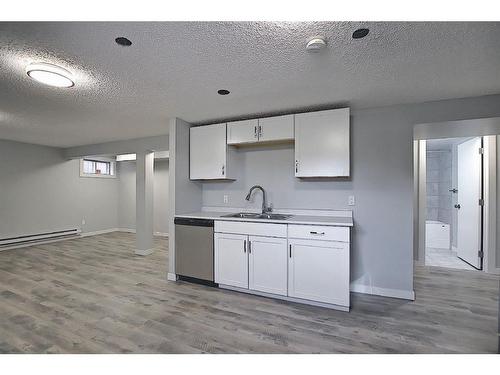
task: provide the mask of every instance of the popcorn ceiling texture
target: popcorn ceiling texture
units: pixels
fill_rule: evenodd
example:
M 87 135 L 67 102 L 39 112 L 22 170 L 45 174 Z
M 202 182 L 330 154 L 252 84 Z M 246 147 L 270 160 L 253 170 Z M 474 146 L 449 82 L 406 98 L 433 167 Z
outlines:
M 358 22 L 278 23 L 251 22 L 85 23 L 5 23 L 0 23 L 0 138 L 64 147 L 168 133 L 168 118 L 179 117 L 189 122 L 200 123 L 317 108 L 348 105 L 361 108 L 500 93 L 500 23 L 362 23 Z M 72 89 L 61 89 L 44 86 L 28 78 L 25 72 L 26 64 L 42 61 L 58 64 L 74 73 L 76 84 Z M 306 53 L 305 44 L 309 38 L 318 34 L 327 38 L 328 48 L 317 54 Z M 370 34 L 364 39 L 352 40 L 352 32 L 360 26 L 370 28 Z M 121 47 L 113 41 L 118 36 L 127 36 L 134 44 L 130 47 Z M 230 90 L 232 94 L 222 97 L 216 93 L 221 88 Z

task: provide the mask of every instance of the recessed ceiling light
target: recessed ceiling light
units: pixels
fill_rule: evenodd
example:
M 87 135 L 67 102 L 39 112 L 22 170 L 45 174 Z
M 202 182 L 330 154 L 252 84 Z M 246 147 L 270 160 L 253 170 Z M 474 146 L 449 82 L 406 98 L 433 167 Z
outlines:
M 51 64 L 47 63 L 34 63 L 29 65 L 26 69 L 27 75 L 37 81 L 47 85 L 66 88 L 74 86 L 74 81 L 73 81 L 71 73 L 65 69 L 56 65 Z
M 231 92 L 225 89 L 221 89 L 217 91 L 219 95 L 227 95 Z
M 318 52 L 326 47 L 327 44 L 325 39 L 322 37 L 315 37 L 311 39 L 307 42 L 306 49 L 309 52 Z
M 124 37 L 117 37 L 116 39 L 115 37 L 115 42 L 120 45 L 123 46 L 127 46 L 127 47 L 132 45 L 132 42 L 128 39 Z
M 366 37 L 369 33 L 369 29 L 367 28 L 362 28 L 355 30 L 352 35 L 352 38 L 355 39 L 360 39 Z

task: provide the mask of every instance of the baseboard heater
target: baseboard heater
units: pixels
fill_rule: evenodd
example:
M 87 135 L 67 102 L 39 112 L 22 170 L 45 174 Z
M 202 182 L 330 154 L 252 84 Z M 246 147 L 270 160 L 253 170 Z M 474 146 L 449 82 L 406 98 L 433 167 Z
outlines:
M 69 229 L 67 230 L 62 230 L 42 233 L 26 235 L 22 235 L 13 237 L 5 238 L 0 238 L 0 249 L 14 247 L 18 247 L 24 245 L 29 245 L 52 240 L 67 239 L 65 238 L 80 237 L 81 229 Z

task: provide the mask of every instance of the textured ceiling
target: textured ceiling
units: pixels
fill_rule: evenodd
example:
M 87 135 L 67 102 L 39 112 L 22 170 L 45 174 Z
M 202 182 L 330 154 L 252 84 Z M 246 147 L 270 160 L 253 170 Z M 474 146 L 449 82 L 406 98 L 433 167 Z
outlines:
M 214 120 L 324 106 L 349 105 L 358 108 L 500 93 L 500 23 L 362 23 L 358 22 L 300 23 L 175 23 L 51 23 L 0 23 L 0 138 L 57 146 L 69 146 L 156 135 L 168 133 L 167 118 L 178 117 L 190 122 L 202 123 Z M 40 61 L 56 63 L 71 71 L 77 80 L 74 88 L 60 89 L 43 86 L 27 77 L 24 70 L 27 64 Z M 328 39 L 328 48 L 319 54 L 306 53 L 304 48 L 307 38 L 321 34 Z M 371 29 L 367 38 L 356 40 L 351 39 L 352 31 L 362 25 Z M 132 47 L 122 47 L 113 42 L 116 36 L 126 36 L 133 41 Z M 232 91 L 228 96 L 216 95 L 220 87 Z

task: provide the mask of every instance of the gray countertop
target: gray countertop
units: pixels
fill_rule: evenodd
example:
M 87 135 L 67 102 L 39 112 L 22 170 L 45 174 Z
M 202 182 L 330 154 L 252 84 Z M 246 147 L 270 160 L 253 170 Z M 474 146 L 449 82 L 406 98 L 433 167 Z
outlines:
M 319 216 L 299 215 L 295 215 L 285 220 L 258 219 L 222 217 L 235 212 L 219 212 L 201 211 L 191 213 L 174 215 L 175 217 L 208 219 L 217 220 L 233 221 L 254 222 L 270 223 L 291 224 L 322 225 L 331 226 L 344 226 L 353 227 L 353 220 L 351 217 L 331 216 Z

